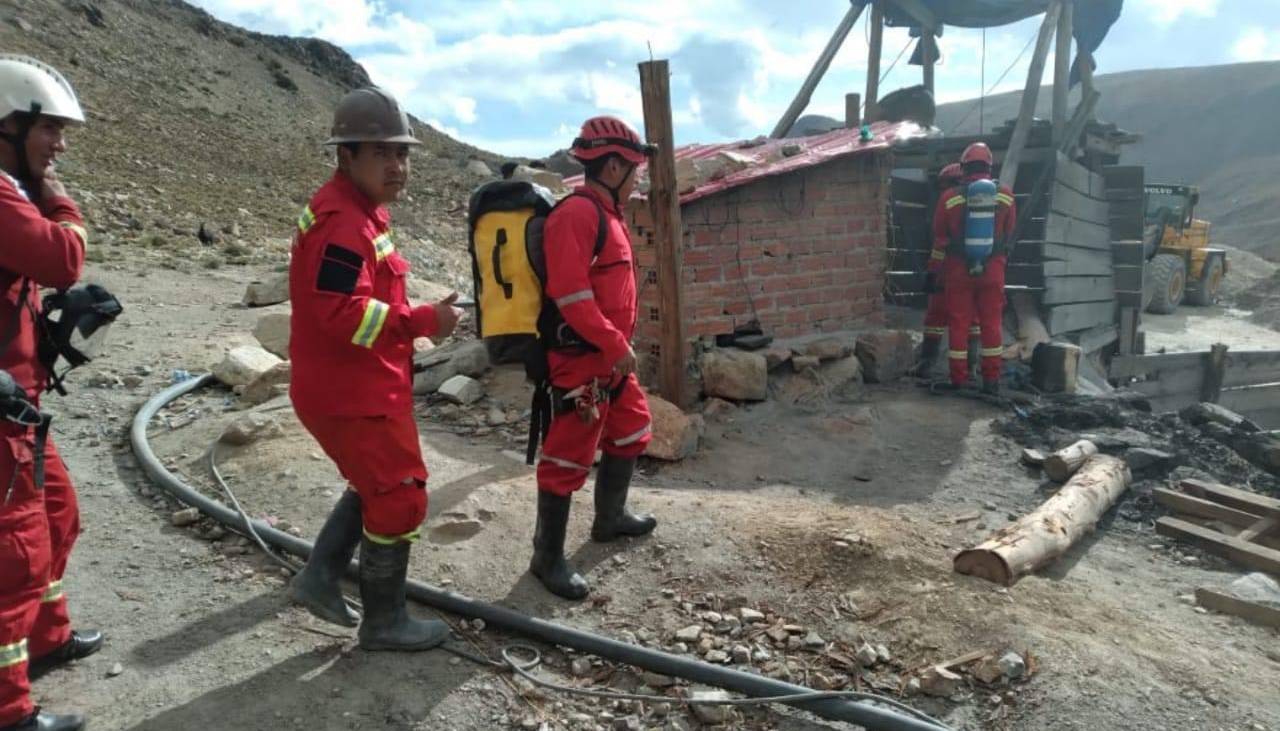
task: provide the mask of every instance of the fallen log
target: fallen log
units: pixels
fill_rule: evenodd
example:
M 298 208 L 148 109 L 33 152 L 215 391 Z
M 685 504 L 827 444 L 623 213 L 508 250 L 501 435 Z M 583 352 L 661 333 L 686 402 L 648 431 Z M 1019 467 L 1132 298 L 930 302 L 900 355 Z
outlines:
M 1132 478 L 1124 461 L 1108 455 L 1092 455 L 1064 486 L 1036 510 L 1014 523 L 999 530 L 977 547 L 963 551 L 954 558 L 954 569 L 959 573 L 971 575 L 1008 586 L 1013 585 L 1020 577 L 1053 561 L 1084 535 L 1092 530 L 1097 522 L 1127 488 Z
M 1064 482 L 1083 465 L 1088 458 L 1098 453 L 1098 447 L 1092 442 L 1088 440 L 1079 440 L 1073 444 L 1057 451 L 1045 458 L 1042 467 L 1049 478 L 1057 482 Z

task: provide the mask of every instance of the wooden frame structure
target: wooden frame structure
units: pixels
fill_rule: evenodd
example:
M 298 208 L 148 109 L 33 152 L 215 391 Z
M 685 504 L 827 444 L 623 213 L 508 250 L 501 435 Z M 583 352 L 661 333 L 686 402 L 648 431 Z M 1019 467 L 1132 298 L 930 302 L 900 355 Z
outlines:
M 1223 344 L 1215 344 L 1210 351 L 1183 353 L 1120 356 L 1112 360 L 1109 371 L 1110 378 L 1148 397 L 1155 411 L 1175 411 L 1203 401 L 1215 403 L 1260 423 L 1280 422 L 1280 351 L 1231 351 Z
M 1205 481 L 1188 479 L 1180 483 L 1181 491 L 1158 488 L 1153 491 L 1156 501 L 1175 512 L 1198 520 L 1167 516 L 1156 520 L 1156 530 L 1158 534 L 1184 541 L 1250 569 L 1280 575 L 1280 551 L 1275 546 L 1280 534 L 1280 501 L 1255 493 Z M 1211 522 L 1234 531 L 1229 533 L 1205 526 L 1203 522 Z

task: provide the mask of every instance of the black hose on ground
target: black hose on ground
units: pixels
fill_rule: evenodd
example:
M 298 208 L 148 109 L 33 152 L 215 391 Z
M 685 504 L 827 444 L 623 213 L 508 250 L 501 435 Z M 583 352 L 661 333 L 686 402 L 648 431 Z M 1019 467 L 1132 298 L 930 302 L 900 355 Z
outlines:
M 948 731 L 945 726 L 867 702 L 825 697 L 812 689 L 631 644 L 532 617 L 412 580 L 408 582 L 407 595 L 416 601 L 440 611 L 485 622 L 488 626 L 661 674 L 721 688 L 754 697 L 795 696 L 785 703 L 827 719 L 858 724 L 871 731 Z M 129 435 L 134 452 L 147 476 L 177 499 L 235 530 L 245 524 L 241 514 L 200 493 L 177 478 L 160 463 L 149 444 L 146 432 L 148 424 L 160 409 L 176 399 L 214 381 L 209 373 L 170 386 L 147 401 L 134 417 Z M 312 544 L 257 520 L 251 522 L 254 530 L 267 544 L 304 559 L 310 555 Z

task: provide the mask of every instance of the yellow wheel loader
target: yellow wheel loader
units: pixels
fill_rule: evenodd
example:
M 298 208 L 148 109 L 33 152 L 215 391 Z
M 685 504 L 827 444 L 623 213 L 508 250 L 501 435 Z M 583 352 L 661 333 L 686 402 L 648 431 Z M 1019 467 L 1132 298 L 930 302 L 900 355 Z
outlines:
M 1209 246 L 1209 222 L 1194 218 L 1194 210 L 1199 200 L 1199 190 L 1193 186 L 1173 185 L 1146 185 L 1145 190 L 1144 240 L 1146 259 L 1144 282 L 1145 310 L 1166 315 L 1173 312 L 1184 300 L 1190 304 L 1205 306 L 1215 304 L 1219 299 L 1227 265 L 1225 250 Z

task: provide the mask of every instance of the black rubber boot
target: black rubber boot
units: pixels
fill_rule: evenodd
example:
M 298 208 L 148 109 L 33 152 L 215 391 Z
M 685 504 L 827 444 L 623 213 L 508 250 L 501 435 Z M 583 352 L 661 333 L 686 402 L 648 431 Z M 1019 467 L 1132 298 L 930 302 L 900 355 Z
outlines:
M 69 640 L 51 652 L 38 658 L 31 660 L 28 666 L 28 680 L 36 680 L 56 668 L 76 660 L 92 655 L 100 650 L 104 641 L 104 635 L 98 630 L 73 630 Z
M 936 337 L 925 337 L 921 346 L 920 358 L 911 374 L 917 377 L 924 378 L 928 378 L 932 371 L 939 355 L 941 339 Z
M 968 341 L 968 369 L 974 381 L 981 381 L 981 354 L 982 348 L 980 336 L 975 335 L 971 335 Z
M 1 728 L 0 731 L 80 731 L 85 728 L 85 721 L 82 716 L 70 714 L 53 714 L 37 709 L 36 713 L 19 723 Z
M 537 577 L 548 591 L 565 599 L 578 600 L 585 598 L 589 591 L 586 581 L 568 565 L 564 555 L 564 543 L 572 498 L 538 490 L 537 521 L 534 539 L 534 550 L 529 571 Z
M 597 472 L 594 497 L 596 512 L 591 534 L 594 541 L 607 542 L 622 536 L 639 536 L 648 534 L 656 528 L 657 520 L 651 515 L 635 515 L 626 508 L 627 497 L 636 462 L 635 458 L 623 458 L 604 454 L 601 459 Z
M 982 387 L 982 393 L 993 396 L 1000 396 L 1000 382 L 997 378 L 996 380 L 984 380 Z
M 410 543 L 401 541 L 391 544 L 382 544 L 365 537 L 361 544 L 360 575 L 360 591 L 365 615 L 358 631 L 359 647 L 372 651 L 420 651 L 435 648 L 447 639 L 449 632 L 447 625 L 440 620 L 419 620 L 409 616 L 406 606 L 406 584 L 410 550 Z
M 297 603 L 305 607 L 316 617 L 343 626 L 356 627 L 360 620 L 360 615 L 348 606 L 342 594 L 341 581 L 360 541 L 362 533 L 361 501 L 357 493 L 347 489 L 339 500 L 317 536 L 311 556 L 305 566 L 290 582 L 290 597 Z

